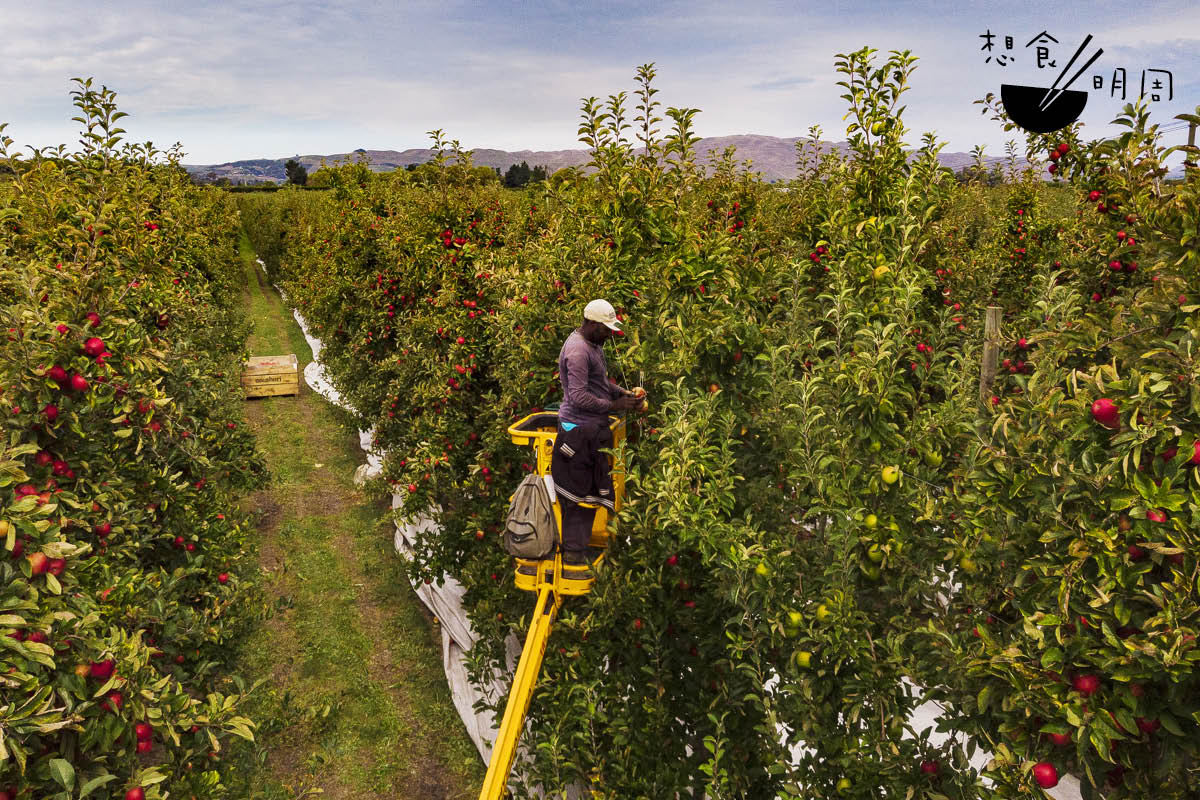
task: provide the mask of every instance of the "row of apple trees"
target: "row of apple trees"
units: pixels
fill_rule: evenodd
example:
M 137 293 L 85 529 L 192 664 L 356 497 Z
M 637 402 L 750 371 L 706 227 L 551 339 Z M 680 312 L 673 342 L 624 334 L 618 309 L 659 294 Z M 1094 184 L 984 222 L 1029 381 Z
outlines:
M 1200 320 L 1195 303 L 1197 188 L 1156 181 L 1164 155 L 1143 108 L 1126 108 L 1121 139 L 1088 143 L 1077 129 L 1028 141 L 1030 163 L 1054 165 L 1052 185 L 1029 171 L 994 189 L 957 183 L 939 163 L 932 133 L 910 154 L 900 106 L 917 59 L 897 51 L 880 64 L 868 48 L 836 58 L 849 121 L 846 153 L 822 145 L 818 129 L 797 147 L 801 177 L 784 188 L 764 183 L 727 151 L 700 165 L 693 109 L 660 107 L 650 65 L 638 69 L 635 91 L 584 101 L 579 133 L 593 160 L 521 195 L 503 190 L 471 166 L 469 154 L 434 131 L 436 159 L 416 171 L 378 175 L 361 163 L 330 170 L 331 193 L 252 214 L 251 237 L 279 248 L 274 272 L 323 342 L 327 370 L 387 454 L 386 479 L 407 497 L 404 514 L 434 513 L 441 526 L 410 563 L 414 579 L 460 578 L 480 641 L 470 656 L 477 678 L 502 665 L 504 638 L 526 628 L 532 598 L 513 589 L 498 535 L 510 493 L 534 459 L 505 436 L 510 422 L 559 399 L 556 354 L 590 298 L 609 298 L 627 324 L 607 356 L 617 381 L 648 388 L 650 410 L 629 420 L 626 509 L 592 595 L 564 607 L 531 709 L 523 793 L 583 784 L 602 797 L 1011 797 L 1035 794 L 1073 772 L 1089 796 L 1184 797 L 1194 792 L 1200 730 L 1197 523 L 1200 415 L 1195 348 Z M 1004 308 L 998 376 L 982 401 L 978 393 L 985 309 Z M 913 726 L 911 712 L 927 698 L 942 702 L 947 738 Z M 995 755 L 982 776 L 968 762 L 980 747 Z
M 0 437 L 0 799 L 225 797 L 217 761 L 230 738 L 252 738 L 252 723 L 238 713 L 243 687 L 226 671 L 227 646 L 253 612 L 242 580 L 252 575 L 248 525 L 229 510 L 236 496 L 261 483 L 266 470 L 240 414 L 239 362 L 248 328 L 235 307 L 241 277 L 236 256 L 237 212 L 225 195 L 192 187 L 175 151 L 160 153 L 148 145 L 123 144 L 114 94 L 86 80 L 72 93 L 83 128 L 79 153 L 60 147 L 23 157 L 0 132 Z

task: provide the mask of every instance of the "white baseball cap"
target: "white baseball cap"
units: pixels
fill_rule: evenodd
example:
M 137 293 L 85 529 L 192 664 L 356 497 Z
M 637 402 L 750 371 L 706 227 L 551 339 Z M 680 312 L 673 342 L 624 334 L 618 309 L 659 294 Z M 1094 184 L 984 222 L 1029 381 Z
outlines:
M 584 319 L 599 322 L 614 331 L 621 331 L 614 307 L 607 301 L 603 299 L 596 299 L 589 302 L 584 309 Z

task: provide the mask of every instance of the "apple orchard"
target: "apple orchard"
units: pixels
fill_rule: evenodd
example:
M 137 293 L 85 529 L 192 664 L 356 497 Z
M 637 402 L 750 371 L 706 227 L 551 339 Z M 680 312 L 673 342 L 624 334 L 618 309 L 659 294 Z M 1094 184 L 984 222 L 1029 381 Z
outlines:
M 88 82 L 79 82 L 73 98 L 85 127 L 82 152 L 44 151 L 20 160 L 0 127 L 0 217 L 0 539 L 6 551 L 0 573 L 0 799 L 225 797 L 219 763 L 229 740 L 251 738 L 253 723 L 239 713 L 242 692 L 224 668 L 228 644 L 254 615 L 246 583 L 257 569 L 245 550 L 252 528 L 228 512 L 233 497 L 260 484 L 266 471 L 241 423 L 240 358 L 248 328 L 236 310 L 242 273 L 235 257 L 238 216 L 227 196 L 193 187 L 174 152 L 160 154 L 146 145 L 122 145 L 113 94 Z
M 592 594 L 564 605 L 533 700 L 517 797 L 583 785 L 596 797 L 1032 798 L 1073 774 L 1086 797 L 1189 798 L 1200 792 L 1200 563 L 1199 183 L 1158 181 L 1166 155 L 1144 105 L 1126 106 L 1118 138 L 1089 142 L 1078 127 L 1026 138 L 1030 169 L 991 187 L 939 167 L 937 137 L 927 133 L 910 159 L 900 104 L 917 59 L 865 49 L 836 57 L 849 120 L 848 153 L 821 150 L 819 129 L 797 147 L 801 176 L 785 188 L 765 183 L 728 152 L 707 170 L 696 162 L 695 109 L 660 106 L 650 65 L 639 68 L 633 93 L 584 100 L 579 132 L 593 163 L 514 193 L 436 130 L 434 160 L 413 170 L 377 175 L 360 163 L 316 172 L 331 190 L 240 196 L 240 219 L 269 270 L 323 342 L 322 364 L 384 453 L 384 488 L 407 496 L 401 515 L 433 514 L 442 532 L 425 538 L 407 566 L 414 580 L 460 579 L 478 641 L 469 658 L 476 680 L 503 666 L 508 635 L 523 636 L 532 603 L 514 587 L 499 535 L 510 493 L 532 465 L 504 431 L 513 420 L 558 400 L 557 351 L 590 298 L 609 298 L 626 323 L 608 353 L 611 374 L 649 389 L 650 412 L 630 417 L 628 442 L 616 453 L 627 471 L 626 506 Z M 242 327 L 180 320 L 179 303 L 229 315 L 230 204 L 218 190 L 188 188 L 170 168 L 100 149 L 71 161 L 38 163 L 0 191 L 29 202 L 3 224 L 3 286 L 21 298 L 2 360 L 10 483 L 4 513 L 25 547 L 6 567 L 14 636 L 4 655 L 23 693 L 53 718 L 24 717 L 5 742 L 25 756 L 4 761 L 4 781 L 53 790 L 61 761 L 82 775 L 118 775 L 93 795 L 117 797 L 150 771 L 152 792 L 222 796 L 179 767 L 196 743 L 242 730 L 229 702 L 197 699 L 194 686 L 219 682 L 219 636 L 196 641 L 182 665 L 151 658 L 164 624 L 209 631 L 213 622 L 179 619 L 239 596 L 214 573 L 238 563 L 245 531 L 217 522 L 223 498 L 259 477 L 251 444 L 224 423 Z M 104 677 L 74 673 L 114 658 L 116 675 L 147 688 L 115 713 L 94 694 Z M 998 376 L 979 396 L 987 306 L 1003 308 Z M 946 741 L 910 724 L 912 709 L 931 698 L 945 706 Z M 107 180 L 122 198 L 99 239 L 94 195 Z M 67 562 L 55 584 L 34 568 L 35 550 Z M 983 774 L 968 763 L 978 749 L 992 754 Z M 50 645 L 29 645 L 31 630 L 50 631 Z M 169 623 L 139 617 L 157 602 Z

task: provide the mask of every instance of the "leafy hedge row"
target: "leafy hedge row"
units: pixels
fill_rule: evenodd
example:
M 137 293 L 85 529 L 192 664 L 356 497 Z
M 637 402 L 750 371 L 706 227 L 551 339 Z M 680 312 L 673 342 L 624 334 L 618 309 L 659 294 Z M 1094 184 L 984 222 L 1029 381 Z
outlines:
M 0 189 L 0 543 L 0 792 L 0 798 L 224 797 L 217 761 L 228 737 L 252 738 L 252 723 L 237 713 L 243 688 L 226 670 L 227 646 L 253 612 L 243 581 L 254 577 L 246 523 L 230 509 L 235 496 L 261 484 L 266 471 L 240 413 L 239 364 L 248 327 L 236 308 L 241 276 L 236 255 L 237 214 L 224 194 L 192 187 L 174 152 L 160 153 L 148 145 L 123 145 L 113 93 L 85 81 L 72 93 L 84 127 L 81 152 L 42 151 L 22 160 L 0 135 L 0 159 L 10 167 Z
M 532 707 L 525 787 L 585 784 L 600 796 L 1014 797 L 1076 772 L 1089 795 L 1185 797 L 1197 790 L 1197 540 L 1200 481 L 1189 454 L 1200 431 L 1194 352 L 1200 317 L 1187 296 L 1196 284 L 1196 185 L 1155 192 L 1162 157 L 1143 107 L 1125 109 L 1126 137 L 1087 144 L 1076 130 L 1027 142 L 1034 164 L 1055 153 L 1055 186 L 1030 173 L 997 190 L 958 185 L 937 163 L 932 133 L 910 159 L 899 105 L 916 59 L 896 51 L 880 66 L 869 48 L 837 57 L 850 118 L 848 154 L 821 151 L 819 129 L 797 149 L 804 176 L 780 192 L 724 154 L 707 174 L 695 161 L 694 109 L 666 108 L 673 129 L 660 137 L 652 67 L 640 67 L 636 92 L 585 101 L 579 135 L 593 155 L 589 170 L 557 172 L 544 188 L 518 195 L 475 179 L 469 156 L 435 132 L 436 161 L 418 174 L 373 175 L 362 164 L 332 169 L 322 197 L 285 192 L 253 202 L 288 204 L 283 230 L 262 210 L 251 238 L 283 243 L 277 275 L 325 344 L 321 360 L 388 455 L 386 478 L 408 497 L 403 513 L 435 512 L 443 533 L 423 541 L 412 575 L 433 581 L 446 571 L 463 581 L 479 641 L 471 656 L 477 677 L 501 665 L 505 637 L 524 631 L 531 598 L 513 589 L 497 537 L 508 495 L 532 460 L 503 434 L 510 421 L 559 398 L 555 356 L 588 299 L 606 296 L 628 323 L 608 359 L 617 380 L 649 389 L 651 412 L 630 422 L 626 511 L 593 594 L 564 608 Z M 984 307 L 1005 308 L 1001 375 L 982 404 L 977 396 Z M 942 742 L 908 721 L 925 697 L 945 702 L 952 735 Z M 983 783 L 967 761 L 978 746 L 994 753 Z M 1101 397 L 1118 408 L 1119 431 L 1109 418 Z

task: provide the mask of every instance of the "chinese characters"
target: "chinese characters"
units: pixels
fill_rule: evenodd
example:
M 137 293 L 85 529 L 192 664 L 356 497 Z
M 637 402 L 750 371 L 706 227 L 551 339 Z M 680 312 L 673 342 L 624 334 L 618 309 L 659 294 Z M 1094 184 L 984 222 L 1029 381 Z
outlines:
M 1170 101 L 1174 98 L 1173 73 L 1168 70 L 1148 67 L 1140 71 L 1140 78 L 1137 83 L 1138 97 L 1148 98 L 1150 102 Z M 977 37 L 984 41 L 979 50 L 987 55 L 983 63 L 994 63 L 998 66 L 1004 67 L 1017 62 L 1015 36 L 993 33 L 989 28 Z M 1058 68 L 1058 61 L 1054 53 L 1055 47 L 1060 44 L 1059 40 L 1044 29 L 1024 44 L 1023 51 L 1032 51 L 1028 62 L 1040 70 Z M 1125 100 L 1130 92 L 1129 71 L 1124 66 L 1112 69 L 1111 76 L 1096 74 L 1092 76 L 1092 89 L 1101 91 L 1108 86 L 1111 97 Z

